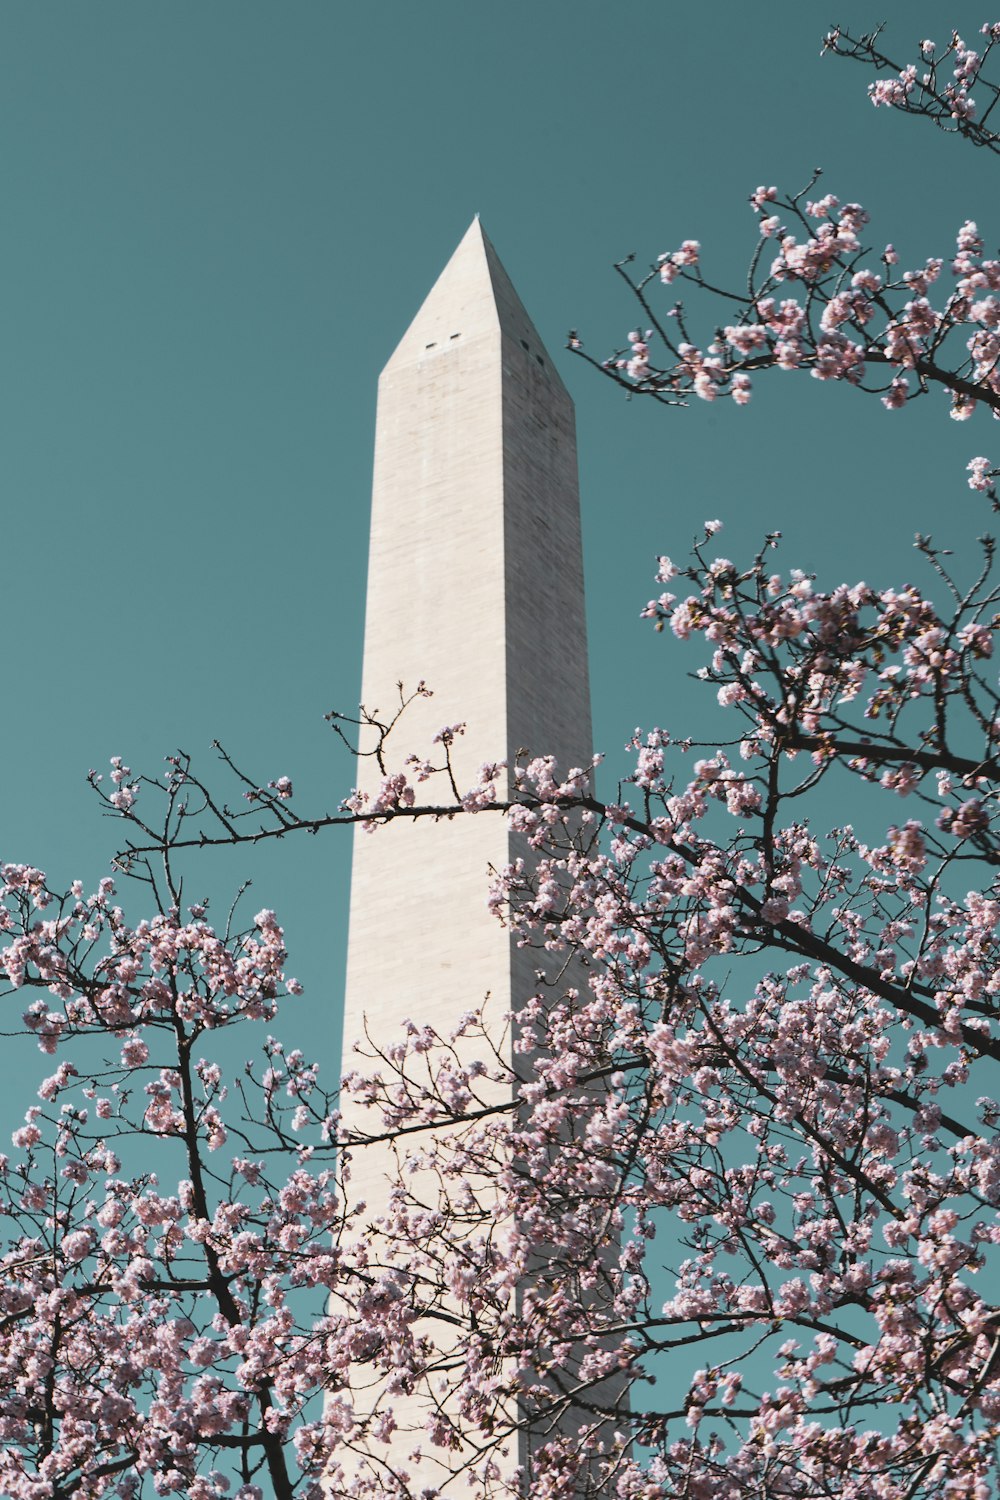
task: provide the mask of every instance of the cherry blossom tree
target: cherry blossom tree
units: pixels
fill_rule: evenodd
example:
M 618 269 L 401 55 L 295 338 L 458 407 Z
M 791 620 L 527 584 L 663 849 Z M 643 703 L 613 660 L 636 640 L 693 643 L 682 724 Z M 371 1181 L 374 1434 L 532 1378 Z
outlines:
M 995 1492 L 1000 1400 L 1000 1312 L 995 1305 L 1000 1161 L 997 1139 L 1000 703 L 991 656 L 1000 613 L 990 537 L 970 583 L 924 538 L 925 587 L 821 589 L 807 572 L 779 566 L 776 534 L 744 565 L 717 555 L 713 520 L 682 564 L 662 557 L 649 622 L 696 652 L 721 714 L 717 740 L 697 746 L 667 725 L 635 735 L 633 772 L 613 802 L 597 798 L 588 773 L 537 756 L 456 785 L 447 735 L 434 750 L 406 744 L 406 713 L 375 723 L 381 790 L 351 793 L 334 813 L 300 810 L 288 776 L 258 781 L 222 755 L 237 798 L 179 755 L 154 779 L 115 761 L 93 790 L 125 829 L 116 880 L 135 880 L 151 914 L 128 920 L 110 880 L 60 893 L 30 866 L 2 867 L 3 966 L 51 1070 L 1 1166 L 10 1233 L 0 1303 L 0 1490 L 17 1500 L 179 1493 L 192 1496 L 430 1495 L 420 1455 L 365 1469 L 364 1452 L 393 1433 L 393 1398 L 416 1391 L 427 1398 L 426 1450 L 453 1454 L 463 1484 L 484 1498 L 512 1493 L 498 1456 L 522 1427 L 533 1431 L 532 1500 L 592 1494 L 630 1500 L 986 1499 Z M 343 1085 L 371 1122 L 348 1133 L 314 1063 L 267 1036 L 260 1063 L 225 1073 L 225 1037 L 266 1029 L 297 992 L 274 913 L 213 927 L 203 906 L 184 906 L 179 869 L 217 845 L 260 844 L 338 825 L 460 815 L 508 817 L 525 854 L 494 877 L 495 915 L 567 975 L 560 989 L 523 997 L 510 1065 L 476 995 L 450 1037 L 416 1024 L 355 1059 Z M 966 222 L 954 255 L 902 272 L 891 248 L 869 257 L 860 206 L 760 187 L 751 197 L 761 233 L 744 290 L 714 285 L 692 240 L 628 282 L 644 316 L 625 348 L 597 367 L 621 385 L 666 404 L 728 396 L 744 405 L 757 373 L 774 368 L 851 382 L 892 408 L 942 386 L 957 418 L 1000 405 L 1000 270 Z M 923 42 L 915 65 L 890 64 L 877 37 L 828 36 L 829 51 L 875 67 L 872 102 L 926 118 L 992 151 L 995 90 L 981 76 L 1000 29 L 989 25 L 981 49 Z M 351 1157 L 391 1137 L 404 1164 L 375 1239 L 349 1192 Z M 698 345 L 684 307 L 662 312 L 664 284 L 682 283 L 733 319 Z M 991 460 L 974 457 L 968 482 L 997 506 Z M 827 830 L 831 801 L 851 813 Z

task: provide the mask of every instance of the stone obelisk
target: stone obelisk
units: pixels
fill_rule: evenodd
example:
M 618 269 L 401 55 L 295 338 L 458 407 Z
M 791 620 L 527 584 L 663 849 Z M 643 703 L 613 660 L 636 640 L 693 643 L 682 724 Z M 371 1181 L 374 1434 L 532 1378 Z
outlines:
M 384 370 L 379 383 L 362 701 L 385 720 L 422 680 L 434 693 L 411 704 L 395 733 L 394 770 L 408 751 L 430 756 L 433 736 L 446 725 L 466 724 L 453 749 L 458 786 L 472 786 L 481 762 L 514 761 L 520 750 L 554 755 L 562 772 L 590 764 L 591 734 L 573 404 L 477 217 L 466 233 Z M 511 836 L 502 815 L 482 814 L 446 820 L 401 820 L 372 834 L 358 830 L 354 847 L 343 1065 L 353 1067 L 352 1045 L 366 1034 L 384 1046 L 400 1035 L 407 1020 L 449 1036 L 460 1015 L 483 1006 L 501 1031 L 504 1016 L 536 989 L 535 959 L 486 908 L 490 872 L 512 859 Z M 399 1146 L 353 1152 L 351 1197 L 365 1200 L 374 1224 L 387 1199 L 386 1176 L 403 1151 Z M 423 1420 L 418 1401 L 405 1412 L 414 1429 L 391 1441 L 400 1454 L 414 1447 Z M 378 786 L 377 767 L 362 761 L 362 788 Z M 371 1127 L 345 1102 L 345 1124 Z M 442 787 L 429 783 L 433 801 L 443 796 Z M 509 1463 L 524 1462 L 524 1443 Z

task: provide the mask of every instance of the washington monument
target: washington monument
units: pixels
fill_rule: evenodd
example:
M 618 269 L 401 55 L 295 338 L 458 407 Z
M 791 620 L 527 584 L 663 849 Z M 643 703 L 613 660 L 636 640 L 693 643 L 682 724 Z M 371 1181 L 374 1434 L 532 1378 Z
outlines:
M 465 235 L 386 366 L 379 382 L 362 700 L 383 721 L 422 680 L 434 694 L 409 706 L 397 731 L 399 754 L 431 755 L 433 738 L 444 726 L 467 726 L 452 748 L 458 786 L 471 787 L 483 762 L 514 761 L 520 752 L 555 755 L 561 770 L 589 766 L 592 752 L 573 404 L 477 217 Z M 352 1044 L 367 1035 L 384 1045 L 401 1034 L 408 1019 L 448 1037 L 462 1014 L 480 1007 L 497 1022 L 499 1045 L 511 1053 L 502 1018 L 537 990 L 536 953 L 518 945 L 487 908 L 488 873 L 513 859 L 512 837 L 501 815 L 399 821 L 373 835 L 358 830 L 354 846 L 343 1065 L 352 1068 Z M 365 1200 L 373 1238 L 373 1264 L 393 1263 L 393 1249 L 378 1244 L 378 1222 L 388 1198 L 387 1176 L 404 1152 L 401 1145 L 358 1150 L 352 1163 L 351 1198 Z M 419 1439 L 429 1408 L 417 1395 L 392 1402 L 399 1429 L 369 1468 L 373 1490 Z M 436 1473 L 421 1470 L 422 1484 L 446 1482 L 451 1460 L 424 1445 Z M 344 1115 L 348 1129 L 372 1124 L 348 1099 Z M 378 788 L 375 763 L 362 761 L 362 787 Z M 528 1461 L 527 1437 L 509 1457 L 511 1469 Z M 373 1382 L 370 1411 L 377 1411 L 381 1395 Z

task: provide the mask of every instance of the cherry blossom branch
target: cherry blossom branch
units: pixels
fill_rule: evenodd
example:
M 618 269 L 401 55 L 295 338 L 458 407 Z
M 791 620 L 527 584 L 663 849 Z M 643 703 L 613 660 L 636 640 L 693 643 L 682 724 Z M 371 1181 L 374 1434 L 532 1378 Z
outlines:
M 986 125 L 1000 98 L 1000 88 L 982 76 L 983 70 L 1000 38 L 1000 28 L 987 22 L 980 31 L 986 42 L 980 53 L 969 47 L 954 30 L 943 52 L 929 38 L 919 41 L 919 62 L 902 66 L 883 53 L 878 45 L 883 27 L 857 38 L 838 26 L 825 37 L 824 49 L 837 57 L 854 60 L 879 73 L 888 72 L 892 77 L 878 79 L 867 88 L 872 103 L 930 120 L 938 128 L 964 137 L 971 144 L 993 153 L 1000 152 L 1000 134 Z M 970 91 L 973 87 L 984 90 L 990 102 L 979 112 Z M 945 67 L 953 63 L 951 78 L 945 78 Z

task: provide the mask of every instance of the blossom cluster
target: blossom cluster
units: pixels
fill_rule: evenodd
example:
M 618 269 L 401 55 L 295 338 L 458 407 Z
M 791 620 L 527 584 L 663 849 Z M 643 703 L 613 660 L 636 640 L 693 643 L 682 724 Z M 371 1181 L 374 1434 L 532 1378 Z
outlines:
M 978 146 L 996 150 L 997 138 L 989 119 L 998 96 L 998 88 L 983 71 L 1000 39 L 1000 22 L 986 22 L 981 25 L 976 46 L 970 46 L 956 30 L 951 32 L 947 45 L 941 48 L 930 37 L 919 40 L 917 61 L 900 66 L 880 50 L 878 32 L 855 38 L 839 28 L 827 34 L 824 50 L 861 61 L 876 68 L 881 75 L 868 85 L 868 96 L 875 108 L 886 107 L 925 117 L 947 132 L 961 134 Z M 977 100 L 970 91 L 980 88 L 987 101 Z
M 691 395 L 708 402 L 726 396 L 743 406 L 751 399 L 753 375 L 765 369 L 807 370 L 814 379 L 841 381 L 878 391 L 886 408 L 897 409 L 935 382 L 949 391 L 952 418 L 965 421 L 981 401 L 995 412 L 1000 408 L 1000 374 L 998 370 L 1000 311 L 1000 261 L 985 257 L 976 224 L 969 220 L 958 229 L 955 253 L 900 271 L 896 251 L 888 244 L 872 264 L 861 237 L 870 216 L 859 203 L 843 203 L 831 192 L 802 204 L 800 195 L 780 201 L 776 187 L 759 186 L 750 196 L 764 243 L 774 241 L 775 255 L 755 254 L 751 292 L 729 295 L 740 314 L 703 346 L 687 335 L 687 314 L 679 305 L 661 314 L 650 295 L 649 282 L 686 280 L 704 293 L 716 290 L 704 279 L 700 245 L 688 239 L 678 251 L 663 253 L 649 275 L 632 284 L 652 327 L 628 334 L 629 349 L 604 362 L 602 368 L 631 389 L 671 404 L 681 404 Z M 950 284 L 934 295 L 947 267 Z
M 45 1054 L 62 1054 L 0 1160 L 0 1188 L 8 1229 L 0 1294 L 0 1489 L 17 1500 L 66 1494 L 137 1496 L 151 1481 L 157 1494 L 183 1493 L 208 1500 L 232 1493 L 227 1455 L 242 1453 L 251 1471 L 265 1470 L 272 1493 L 318 1494 L 324 1457 L 306 1449 L 298 1472 L 288 1440 L 308 1402 L 328 1383 L 335 1351 L 348 1336 L 348 1316 L 323 1315 L 323 1300 L 336 1289 L 357 1284 L 332 1162 L 314 1162 L 314 1151 L 329 1135 L 330 1102 L 318 1089 L 316 1067 L 271 1038 L 260 1076 L 252 1065 L 231 1084 L 211 1054 L 213 1037 L 237 1024 L 273 1020 L 278 1000 L 301 990 L 284 972 L 285 942 L 273 911 L 262 909 L 246 932 L 222 938 L 202 918 L 185 920 L 175 909 L 128 927 L 109 879 L 88 896 L 80 882 L 59 896 L 36 868 L 7 864 L 0 869 L 4 966 L 11 1004 L 33 993 L 22 1020 Z M 96 1066 L 85 1044 L 94 1032 L 118 1054 Z M 277 1144 L 294 1140 L 283 1174 L 266 1165 Z M 245 1112 L 233 1138 L 228 1100 L 235 1091 Z M 236 1492 L 245 1500 L 264 1493 L 250 1482 Z M 304 1295 L 314 1303 L 304 1322 L 297 1299 Z

